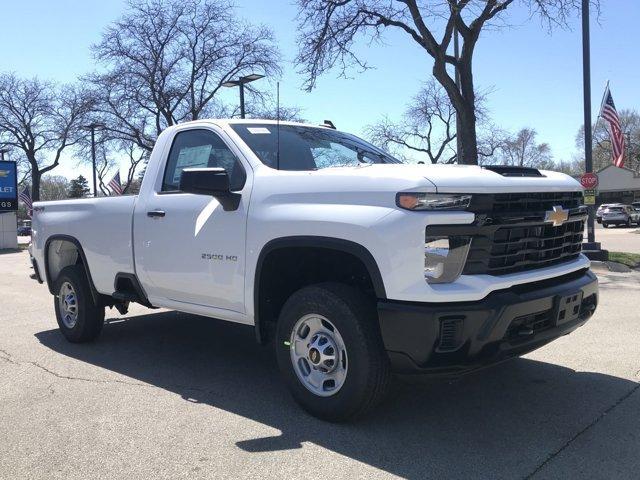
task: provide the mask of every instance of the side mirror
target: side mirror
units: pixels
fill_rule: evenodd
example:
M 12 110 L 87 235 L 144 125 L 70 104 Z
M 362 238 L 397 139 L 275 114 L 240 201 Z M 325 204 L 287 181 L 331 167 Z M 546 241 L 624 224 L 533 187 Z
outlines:
M 240 198 L 241 194 L 231 192 L 229 177 L 225 169 L 221 168 L 187 168 L 182 171 L 180 179 L 180 192 L 212 196 L 219 200 L 225 211 L 234 210 L 238 208 Z

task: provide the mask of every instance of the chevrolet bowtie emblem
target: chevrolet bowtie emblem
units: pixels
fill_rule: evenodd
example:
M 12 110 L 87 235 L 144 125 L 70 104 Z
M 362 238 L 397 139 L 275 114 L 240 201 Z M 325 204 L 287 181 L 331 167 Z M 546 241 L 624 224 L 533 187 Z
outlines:
M 4 178 L 8 176 L 10 172 L 9 170 L 0 170 L 0 178 Z
M 551 211 L 545 212 L 545 222 L 551 222 L 555 226 L 561 226 L 564 222 L 568 220 L 569 215 L 569 211 L 564 209 L 560 206 L 554 206 Z

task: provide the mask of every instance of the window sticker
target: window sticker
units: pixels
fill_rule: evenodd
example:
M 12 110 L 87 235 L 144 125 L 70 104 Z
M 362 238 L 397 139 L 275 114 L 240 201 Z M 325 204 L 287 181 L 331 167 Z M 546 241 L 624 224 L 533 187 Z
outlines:
M 247 129 L 250 133 L 255 134 L 269 134 L 271 133 L 267 128 L 263 127 L 247 127 Z
M 201 145 L 203 146 L 191 147 L 186 147 L 180 150 L 174 174 L 173 181 L 176 185 L 179 184 L 181 174 L 183 169 L 187 168 L 208 167 L 209 156 L 212 149 L 212 145 Z

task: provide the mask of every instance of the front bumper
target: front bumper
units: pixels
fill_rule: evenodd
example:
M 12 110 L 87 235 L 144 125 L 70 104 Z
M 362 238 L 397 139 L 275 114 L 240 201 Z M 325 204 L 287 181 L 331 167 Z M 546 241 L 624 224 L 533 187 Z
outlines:
M 598 301 L 598 284 L 596 276 L 589 270 L 581 270 L 561 277 L 517 286 L 491 293 L 481 301 L 444 303 L 425 303 L 382 301 L 378 302 L 378 313 L 383 341 L 394 371 L 398 373 L 424 373 L 456 376 L 516 356 L 532 351 L 561 336 L 569 333 L 585 323 L 595 311 Z

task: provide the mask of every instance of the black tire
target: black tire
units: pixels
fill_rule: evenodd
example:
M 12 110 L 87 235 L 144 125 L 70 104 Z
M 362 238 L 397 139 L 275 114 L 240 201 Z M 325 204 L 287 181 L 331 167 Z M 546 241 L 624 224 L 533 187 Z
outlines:
M 603 222 L 603 224 L 602 222 L 603 228 L 608 228 L 609 224 L 607 222 Z
M 375 307 L 375 302 L 354 288 L 339 283 L 324 283 L 306 287 L 294 293 L 287 301 L 281 311 L 277 327 L 276 342 L 276 355 L 280 370 L 294 398 L 307 412 L 326 421 L 341 422 L 361 417 L 373 409 L 383 398 L 388 388 L 390 377 L 389 361 L 382 343 Z M 298 320 L 309 314 L 318 314 L 323 316 L 335 326 L 344 342 L 348 364 L 346 376 L 340 389 L 330 396 L 320 396 L 307 389 L 298 377 L 292 363 L 290 342 L 293 330 Z
M 61 332 L 69 342 L 76 343 L 89 342 L 95 340 L 101 332 L 104 322 L 105 308 L 94 302 L 88 280 L 83 265 L 73 265 L 63 268 L 54 283 L 54 306 L 57 322 Z M 60 293 L 65 283 L 70 284 L 75 293 L 77 308 L 77 317 L 74 325 L 70 327 L 63 320 L 63 313 L 60 298 Z

